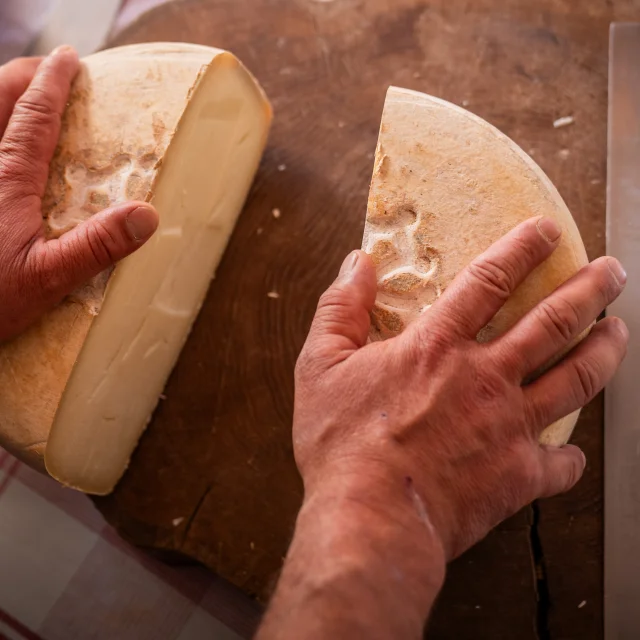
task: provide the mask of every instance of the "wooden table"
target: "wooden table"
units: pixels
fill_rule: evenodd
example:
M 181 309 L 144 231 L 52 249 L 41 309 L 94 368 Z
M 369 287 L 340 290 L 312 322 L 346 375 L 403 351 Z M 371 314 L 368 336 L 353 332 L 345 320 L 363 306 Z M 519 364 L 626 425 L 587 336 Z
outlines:
M 256 75 L 274 103 L 275 123 L 270 142 L 245 209 L 195 327 L 167 387 L 166 396 L 136 453 L 130 470 L 113 496 L 95 502 L 125 537 L 145 547 L 184 554 L 199 561 L 264 601 L 276 580 L 302 494 L 290 443 L 294 362 L 304 340 L 319 295 L 334 277 L 346 252 L 359 246 L 378 127 L 386 88 L 391 84 L 420 90 L 463 105 L 500 128 L 537 160 L 558 188 L 577 220 L 591 259 L 604 252 L 608 24 L 613 20 L 640 19 L 640 0 L 432 0 L 182 0 L 152 11 L 109 44 L 162 40 L 195 42 L 232 49 Z M 509 520 L 453 565 L 429 628 L 430 638 L 519 639 L 602 638 L 602 398 L 598 398 L 583 413 L 574 439 L 589 459 L 584 480 L 568 495 L 538 503 Z M 571 114 L 575 124 L 555 130 L 553 120 Z M 271 215 L 274 207 L 283 213 L 278 220 Z

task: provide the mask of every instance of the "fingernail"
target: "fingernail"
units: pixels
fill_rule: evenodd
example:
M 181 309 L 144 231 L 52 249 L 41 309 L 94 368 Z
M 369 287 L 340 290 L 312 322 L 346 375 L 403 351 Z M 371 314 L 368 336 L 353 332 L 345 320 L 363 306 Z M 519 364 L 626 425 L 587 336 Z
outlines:
M 126 219 L 126 223 L 130 236 L 136 241 L 143 241 L 150 237 L 154 232 L 158 225 L 158 217 L 154 210 L 146 207 L 138 207 L 129 213 Z
M 609 270 L 618 284 L 622 286 L 626 283 L 627 279 L 627 274 L 622 266 L 619 261 L 613 258 L 609 258 L 607 261 L 607 265 Z
M 53 49 L 49 55 L 51 58 L 68 53 L 76 51 L 71 46 L 67 45 L 61 45 Z
M 580 451 L 582 458 L 583 463 L 582 466 L 583 471 L 586 467 L 587 462 L 586 457 L 583 451 L 581 449 Z
M 359 259 L 359 255 L 358 251 L 354 251 L 348 255 L 344 261 L 339 272 L 339 276 L 345 275 L 351 272 L 355 267 Z
M 614 323 L 616 330 L 618 331 L 625 341 L 629 339 L 629 332 L 628 328 L 623 320 L 619 318 L 611 317 Z
M 556 243 L 562 232 L 561 227 L 553 219 L 546 217 L 541 217 L 537 223 L 537 228 L 540 234 L 550 243 Z

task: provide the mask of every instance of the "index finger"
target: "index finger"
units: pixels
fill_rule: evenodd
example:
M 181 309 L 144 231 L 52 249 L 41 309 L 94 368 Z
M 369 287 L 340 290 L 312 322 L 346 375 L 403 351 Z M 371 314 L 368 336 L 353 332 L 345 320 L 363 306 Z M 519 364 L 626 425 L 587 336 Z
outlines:
M 29 86 L 16 103 L 0 145 L 0 175 L 12 187 L 7 190 L 15 197 L 42 196 L 46 183 L 49 166 L 59 137 L 61 120 L 69 94 L 71 83 L 77 72 L 79 63 L 77 54 L 71 47 L 59 47 L 40 63 Z
M 487 325 L 525 278 L 550 255 L 558 245 L 561 235 L 561 228 L 553 219 L 545 217 L 536 217 L 523 222 L 496 242 L 472 262 L 458 275 L 431 309 L 429 316 L 433 319 L 435 313 L 438 321 L 443 322 L 457 334 L 469 339 L 475 339 L 480 330 Z
M 33 78 L 38 66 L 42 60 L 41 56 L 31 58 L 16 58 L 5 64 L 0 67 L 0 138 L 1 138 L 9 121 L 16 103 L 20 97 L 25 91 Z

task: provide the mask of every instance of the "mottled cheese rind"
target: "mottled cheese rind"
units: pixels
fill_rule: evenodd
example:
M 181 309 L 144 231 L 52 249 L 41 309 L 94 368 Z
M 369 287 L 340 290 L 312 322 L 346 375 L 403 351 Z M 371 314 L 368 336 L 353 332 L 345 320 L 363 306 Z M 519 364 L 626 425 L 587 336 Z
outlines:
M 209 283 L 245 197 L 265 143 L 272 115 L 268 101 L 252 76 L 230 53 L 209 47 L 179 43 L 148 43 L 103 51 L 83 59 L 63 119 L 60 140 L 51 167 L 43 205 L 44 228 L 49 238 L 58 236 L 103 208 L 130 199 L 150 200 L 159 210 L 161 227 L 147 246 L 72 294 L 25 333 L 0 348 L 0 444 L 27 463 L 42 470 L 51 466 L 62 481 L 71 480 L 79 490 L 91 484 L 91 470 L 86 468 L 87 477 L 65 478 L 65 461 L 47 451 L 50 435 L 58 432 L 58 447 L 80 457 L 89 455 L 78 442 L 72 445 L 65 427 L 58 424 L 61 402 L 73 413 L 73 398 L 82 391 L 83 381 L 73 370 L 88 367 L 84 351 L 110 298 L 135 281 L 142 288 L 145 280 L 137 272 L 157 249 L 166 250 L 166 239 L 180 235 L 179 227 L 189 221 L 170 214 L 156 196 L 170 176 L 162 168 L 176 154 L 173 143 L 178 129 L 200 126 L 189 105 L 196 99 L 216 104 L 216 97 L 199 95 L 211 91 L 211 78 L 227 75 L 242 84 L 241 96 L 236 96 L 237 106 L 252 105 L 245 133 L 253 142 L 250 160 L 238 158 L 234 148 L 219 148 L 212 138 L 207 149 L 189 158 L 187 148 L 178 149 L 186 161 L 235 163 L 245 178 L 220 194 L 200 193 L 200 197 L 212 210 L 218 202 L 225 221 L 216 237 L 215 259 L 199 268 L 196 260 L 190 267 L 174 264 L 175 270 L 188 269 L 191 276 Z M 132 298 L 130 306 L 114 312 L 100 324 L 107 325 L 117 317 L 133 321 L 142 308 Z M 137 434 L 125 447 L 132 450 L 150 415 L 146 415 L 143 424 L 123 426 Z M 121 448 L 122 438 L 114 434 L 113 438 L 103 437 L 100 446 Z M 125 469 L 126 460 L 110 481 L 97 488 L 106 493 Z M 89 368 L 106 370 L 108 363 L 96 361 Z M 202 300 L 188 311 L 192 322 Z M 219 99 L 225 100 L 225 88 L 218 82 Z M 182 326 L 181 346 L 191 325 Z M 103 342 L 109 342 L 109 330 L 101 330 Z M 170 369 L 176 356 L 163 362 Z M 201 285 L 199 294 L 202 298 L 207 288 Z M 135 403 L 136 388 L 129 395 Z M 211 184 L 217 182 L 212 171 Z M 163 371 L 164 380 L 170 371 Z
M 457 274 L 477 256 L 503 235 L 528 218 L 542 214 L 555 219 L 564 230 L 561 242 L 551 257 L 527 278 L 479 336 L 479 340 L 490 340 L 503 333 L 528 311 L 588 262 L 586 252 L 575 222 L 559 194 L 542 170 L 509 138 L 480 118 L 461 108 L 439 99 L 409 90 L 391 87 L 386 98 L 371 183 L 362 248 L 372 256 L 377 269 L 378 293 L 372 315 L 371 340 L 378 340 L 397 335 L 435 302 Z M 540 441 L 551 444 L 563 444 L 570 438 L 579 411 L 549 426 Z
M 46 448 L 45 459 L 48 472 L 65 484 L 93 494 L 109 494 L 121 476 L 159 398 L 193 324 L 246 197 L 264 149 L 271 114 L 253 80 L 230 54 L 219 54 L 201 76 L 171 141 L 152 189 L 151 201 L 160 212 L 160 226 L 152 238 L 138 251 L 117 267 L 109 282 L 101 310 L 88 335 L 62 397 Z

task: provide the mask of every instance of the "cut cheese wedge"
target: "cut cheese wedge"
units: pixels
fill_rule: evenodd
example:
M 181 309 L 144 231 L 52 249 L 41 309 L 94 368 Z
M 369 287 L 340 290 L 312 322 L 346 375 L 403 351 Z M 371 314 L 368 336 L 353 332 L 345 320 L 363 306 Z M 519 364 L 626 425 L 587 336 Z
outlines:
M 587 255 L 576 224 L 558 192 L 544 173 L 522 149 L 494 127 L 470 112 L 442 100 L 413 91 L 392 87 L 387 94 L 377 147 L 362 248 L 372 256 L 377 268 L 378 292 L 372 315 L 371 340 L 384 339 L 398 334 L 432 305 L 459 272 L 494 242 L 521 222 L 533 216 L 544 215 L 555 219 L 564 230 L 561 242 L 551 257 L 528 277 L 477 338 L 482 341 L 490 340 L 503 333 L 527 312 L 587 263 Z M 564 444 L 571 436 L 579 411 L 547 427 L 540 441 L 550 444 Z M 584 332 L 568 349 L 585 336 Z
M 153 237 L 138 251 L 64 301 L 26 333 L 0 348 L 0 429 L 5 447 L 33 466 L 42 466 L 61 483 L 91 494 L 108 494 L 118 482 L 154 409 L 196 317 L 250 187 L 265 146 L 272 115 L 267 99 L 250 73 L 229 53 L 208 47 L 184 44 L 152 43 L 106 50 L 84 59 L 65 114 L 59 145 L 51 169 L 43 208 L 48 235 L 56 237 L 104 207 L 129 199 L 149 200 L 159 211 L 160 225 Z

